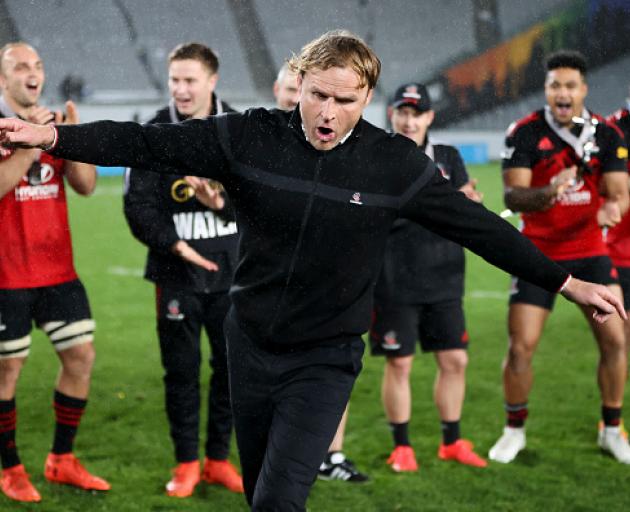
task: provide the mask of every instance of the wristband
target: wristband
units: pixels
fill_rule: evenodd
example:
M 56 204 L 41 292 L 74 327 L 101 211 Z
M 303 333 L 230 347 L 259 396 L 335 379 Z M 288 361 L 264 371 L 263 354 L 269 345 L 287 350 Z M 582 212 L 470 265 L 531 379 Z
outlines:
M 571 280 L 572 279 L 572 275 L 570 273 L 569 275 L 566 279 L 562 285 L 559 289 L 557 293 L 562 293 L 565 289 Z
M 52 124 L 47 125 L 50 126 L 53 131 L 53 140 L 51 144 L 46 146 L 41 146 L 41 149 L 45 151 L 50 151 L 54 149 L 57 143 L 58 139 L 58 132 L 56 126 Z

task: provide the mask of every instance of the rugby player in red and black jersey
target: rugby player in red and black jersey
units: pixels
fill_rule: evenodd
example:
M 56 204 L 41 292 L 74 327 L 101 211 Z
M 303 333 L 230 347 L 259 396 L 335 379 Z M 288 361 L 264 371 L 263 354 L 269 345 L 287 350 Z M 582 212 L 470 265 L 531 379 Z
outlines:
M 620 223 L 608 230 L 606 240 L 611 258 L 619 274 L 619 281 L 623 291 L 625 309 L 630 311 L 630 215 L 625 214 Z M 628 107 L 617 111 L 608 118 L 608 121 L 613 123 L 622 131 L 627 145 L 630 141 L 630 97 L 628 100 Z M 626 337 L 630 340 L 630 322 L 626 322 Z M 626 155 L 628 150 L 620 149 L 621 156 Z M 628 169 L 630 172 L 630 160 L 628 163 Z
M 460 438 L 460 421 L 465 392 L 468 337 L 466 332 L 462 302 L 465 260 L 462 247 L 408 221 L 400 219 L 394 225 L 388 239 L 383 268 L 375 289 L 374 313 L 370 334 L 372 354 L 386 356 L 382 390 L 382 400 L 393 435 L 395 448 L 387 461 L 396 472 L 417 470 L 418 466 L 408 435 L 408 427 L 411 415 L 411 391 L 409 383 L 416 343 L 419 339 L 423 352 L 434 352 L 438 368 L 434 389 L 434 397 L 440 417 L 443 439 L 438 451 L 438 458 L 484 468 L 488 464 L 473 451 L 469 441 Z M 435 117 L 427 90 L 423 84 L 412 83 L 399 86 L 389 107 L 393 131 L 411 139 L 429 156 L 452 185 L 477 202 L 481 201 L 481 196 L 475 189 L 475 180 L 470 180 L 458 150 L 452 146 L 431 141 L 428 130 Z
M 545 87 L 547 106 L 519 121 L 508 129 L 503 165 L 505 203 L 511 210 L 521 212 L 523 224 L 522 232 L 544 253 L 576 277 L 605 285 L 621 298 L 621 290 L 602 235 L 602 227 L 611 227 L 618 223 L 628 207 L 628 181 L 626 169 L 626 148 L 620 130 L 583 107 L 588 89 L 585 79 L 586 64 L 582 54 L 563 50 L 548 57 Z M 528 397 L 533 381 L 532 359 L 554 301 L 553 295 L 520 278 L 513 281 L 508 319 L 509 349 L 504 364 L 503 377 L 507 423 L 502 436 L 490 450 L 490 459 L 504 463 L 511 462 L 526 445 L 525 423 L 528 413 Z M 598 344 L 600 356 L 597 374 L 602 404 L 602 419 L 605 426 L 597 440 L 601 448 L 609 452 L 620 462 L 630 464 L 630 447 L 620 428 L 621 412 L 627 369 L 623 320 L 615 315 L 605 326 L 592 320 L 590 308 L 582 308 Z M 600 192 L 604 193 L 604 202 L 600 201 Z
M 0 488 L 8 498 L 20 501 L 40 501 L 41 497 L 31 482 L 19 457 L 15 441 L 16 427 L 16 387 L 20 373 L 29 353 L 31 341 L 30 333 L 32 321 L 48 335 L 61 361 L 61 368 L 54 392 L 54 406 L 56 425 L 52 449 L 45 462 L 45 477 L 50 481 L 92 490 L 107 490 L 111 487 L 106 481 L 89 473 L 72 453 L 74 438 L 87 402 L 94 355 L 93 338 L 94 324 L 85 290 L 74 269 L 64 185 L 64 177 L 75 191 L 87 196 L 95 189 L 96 171 L 93 165 L 66 161 L 37 150 L 18 149 L 13 154 L 4 154 L 0 163 L 0 223 L 3 232 L 0 238 L 0 457 L 2 465 Z M 26 43 L 9 43 L 0 50 L 0 117 L 20 116 L 38 124 L 62 121 L 62 114 L 38 105 L 45 77 L 42 61 L 36 51 Z M 78 123 L 76 107 L 68 101 L 65 124 Z
M 233 425 L 227 371 L 226 341 L 223 331 L 223 322 L 230 305 L 228 294 L 236 264 L 237 229 L 233 214 L 218 183 L 182 174 L 158 174 L 136 169 L 127 169 L 123 211 L 134 236 L 149 248 L 145 277 L 156 284 L 157 328 L 164 374 L 166 409 L 177 462 L 172 478 L 166 485 L 167 495 L 181 498 L 190 496 L 201 477 L 205 482 L 220 484 L 235 492 L 243 492 L 242 479 L 228 459 L 230 441 Z M 211 49 L 201 43 L 185 43 L 177 46 L 169 55 L 168 83 L 171 100 L 168 106 L 158 111 L 150 123 L 176 123 L 188 119 L 201 119 L 233 110 L 213 92 L 217 83 L 219 60 Z M 213 353 L 210 362 L 212 369 L 209 392 L 204 465 L 200 475 L 199 453 L 201 332 L 205 327 Z

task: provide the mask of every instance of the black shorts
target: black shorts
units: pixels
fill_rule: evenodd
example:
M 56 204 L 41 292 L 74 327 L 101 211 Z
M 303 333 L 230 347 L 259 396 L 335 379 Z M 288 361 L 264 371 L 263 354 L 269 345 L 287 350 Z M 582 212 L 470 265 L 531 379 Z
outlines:
M 33 322 L 47 334 L 58 352 L 76 345 L 92 341 L 95 326 L 93 321 L 86 292 L 79 279 L 48 287 L 13 289 L 0 289 L 0 358 L 27 357 L 31 342 L 30 334 Z
M 461 298 L 434 304 L 414 305 L 381 305 L 376 299 L 370 335 L 371 355 L 384 355 L 394 357 L 400 357 L 414 354 L 416 341 L 419 340 L 423 352 L 431 352 L 456 349 L 466 349 L 468 345 L 468 335 L 465 328 L 465 321 Z
M 572 260 L 561 260 L 556 262 L 575 277 L 582 280 L 604 285 L 619 284 L 617 276 L 617 271 L 608 256 L 597 256 L 587 258 Z M 557 293 L 548 291 L 533 284 L 519 278 L 513 277 L 510 293 L 510 305 L 519 303 L 535 305 L 552 311 Z
M 630 311 L 630 267 L 617 267 L 619 283 L 621 286 L 623 292 L 624 302 L 624 308 L 626 311 Z

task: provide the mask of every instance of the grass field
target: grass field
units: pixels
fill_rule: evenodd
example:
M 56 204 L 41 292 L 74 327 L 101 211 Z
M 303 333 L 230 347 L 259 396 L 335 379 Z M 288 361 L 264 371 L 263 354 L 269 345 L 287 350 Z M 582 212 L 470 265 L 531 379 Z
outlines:
M 414 400 L 411 435 L 421 466 L 417 474 L 394 475 L 384 463 L 392 444 L 380 401 L 382 360 L 365 356 L 363 370 L 352 396 L 345 451 L 372 480 L 360 486 L 337 482 L 317 482 L 308 503 L 310 511 L 537 511 L 593 511 L 630 509 L 630 469 L 599 453 L 595 440 L 600 405 L 595 381 L 596 349 L 587 327 L 576 309 L 561 298 L 549 323 L 535 361 L 537 380 L 531 397 L 527 449 L 512 465 L 491 464 L 483 471 L 437 460 L 436 454 L 441 432 L 432 399 L 434 363 L 430 356 L 417 356 L 412 381 Z M 75 511 L 247 511 L 243 498 L 216 487 L 199 486 L 193 498 L 178 501 L 164 496 L 163 487 L 174 461 L 163 405 L 162 373 L 154 326 L 153 287 L 140 277 L 146 250 L 130 236 L 122 215 L 121 178 L 102 178 L 95 195 L 87 199 L 71 196 L 70 206 L 77 267 L 89 293 L 97 326 L 96 344 L 98 353 L 89 405 L 76 442 L 76 452 L 90 469 L 112 482 L 110 493 L 95 495 L 46 483 L 42 475 L 43 463 L 52 441 L 53 421 L 51 402 L 57 363 L 52 349 L 40 332 L 35 332 L 32 352 L 18 388 L 18 442 L 22 459 L 44 499 L 39 505 L 21 505 L 0 497 L 0 510 Z M 471 343 L 467 398 L 462 423 L 463 436 L 470 438 L 484 455 L 501 432 L 503 420 L 500 365 L 506 348 L 506 292 L 509 277 L 470 254 L 468 258 L 466 310 Z M 502 209 L 498 166 L 493 165 L 470 168 L 485 193 L 486 206 L 496 211 Z

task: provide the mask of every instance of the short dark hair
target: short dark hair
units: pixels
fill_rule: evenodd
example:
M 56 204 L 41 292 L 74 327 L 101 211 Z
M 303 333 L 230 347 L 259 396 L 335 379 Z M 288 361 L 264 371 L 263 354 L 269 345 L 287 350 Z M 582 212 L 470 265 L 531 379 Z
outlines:
M 546 68 L 548 72 L 559 68 L 568 68 L 577 70 L 584 76 L 586 75 L 587 67 L 586 59 L 583 54 L 578 51 L 570 50 L 559 50 L 549 55 L 546 60 Z
M 168 62 L 169 64 L 176 60 L 196 60 L 202 63 L 208 70 L 211 74 L 215 74 L 219 68 L 219 63 L 217 55 L 207 46 L 203 44 L 195 42 L 188 43 L 183 43 L 175 47 L 168 56 Z

